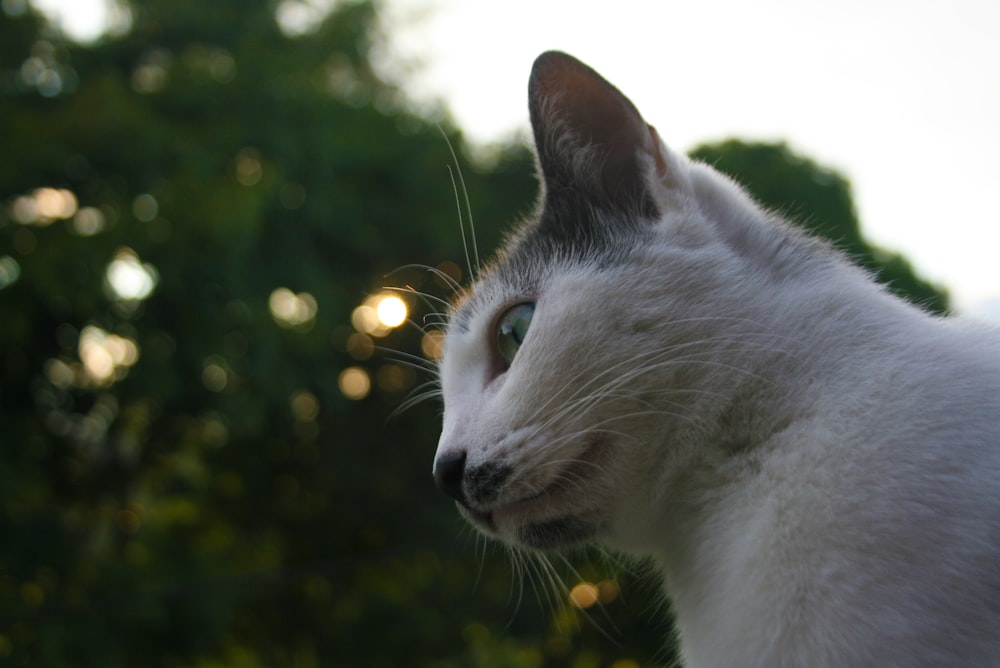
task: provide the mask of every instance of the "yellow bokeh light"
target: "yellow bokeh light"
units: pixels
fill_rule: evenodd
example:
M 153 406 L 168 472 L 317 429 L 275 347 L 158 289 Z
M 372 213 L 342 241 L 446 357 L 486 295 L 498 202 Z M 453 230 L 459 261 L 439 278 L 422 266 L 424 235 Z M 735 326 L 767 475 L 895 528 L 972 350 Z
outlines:
M 290 400 L 290 404 L 292 412 L 297 420 L 308 422 L 314 421 L 318 416 L 320 407 L 317 397 L 312 393 L 305 390 L 299 390 L 293 394 Z
M 87 380 L 96 385 L 108 385 L 114 382 L 119 374 L 136 363 L 139 357 L 138 347 L 132 340 L 109 333 L 95 326 L 87 326 L 81 331 L 78 347 L 78 352 Z
M 569 594 L 570 602 L 579 609 L 586 609 L 594 605 L 599 600 L 599 590 L 597 586 L 591 583 L 585 582 L 581 582 L 572 588 Z
M 397 364 L 385 364 L 379 368 L 376 374 L 376 380 L 380 389 L 391 393 L 400 392 L 412 386 L 414 380 L 412 370 L 407 367 Z
M 34 193 L 35 202 L 40 220 L 51 221 L 57 219 L 64 219 L 72 217 L 76 213 L 78 205 L 76 197 L 71 191 L 63 189 L 47 188 L 39 188 Z
M 365 398 L 369 393 L 371 389 L 371 380 L 367 371 L 359 366 L 345 368 L 338 377 L 338 384 L 341 391 L 347 399 L 358 400 Z
M 346 343 L 346 350 L 354 359 L 361 360 L 366 360 L 372 357 L 375 348 L 374 343 L 368 335 L 360 332 L 355 332 L 348 337 Z
M 439 360 L 442 357 L 445 337 L 443 332 L 438 330 L 430 330 L 421 338 L 421 349 L 426 358 L 433 361 Z
M 260 153 L 255 148 L 246 148 L 237 153 L 235 164 L 235 175 L 237 180 L 241 185 L 249 187 L 258 184 L 261 180 L 263 176 L 263 168 L 260 157 Z
M 405 301 L 397 295 L 390 293 L 381 293 L 368 297 L 361 305 L 354 309 L 351 315 L 351 322 L 355 330 L 360 333 L 375 337 L 384 337 L 394 328 L 398 327 L 407 321 L 408 315 L 408 307 Z
M 640 668 L 640 665 L 636 660 L 626 658 L 617 660 L 613 663 L 612 663 L 610 668 Z
M 14 202 L 12 208 L 12 216 L 17 222 L 26 225 L 48 226 L 56 220 L 72 218 L 78 210 L 78 201 L 73 191 L 48 187 L 37 188 L 31 195 L 18 197 Z
M 620 585 L 614 580 L 605 580 L 597 584 L 598 592 L 598 596 L 600 603 L 607 604 L 615 600 L 620 594 Z
M 202 375 L 202 381 L 204 385 L 209 391 L 217 393 L 224 391 L 226 389 L 229 380 L 228 373 L 224 366 L 213 361 L 209 361 L 204 364 Z
M 380 298 L 376 307 L 376 314 L 380 322 L 387 327 L 392 328 L 398 327 L 405 322 L 408 316 L 408 309 L 406 303 L 399 297 L 395 295 L 388 295 Z
M 354 309 L 351 316 L 351 320 L 352 324 L 357 331 L 366 334 L 373 334 L 380 336 L 384 334 L 384 331 L 380 332 L 384 327 L 379 320 L 375 309 L 371 306 L 367 304 L 363 304 Z

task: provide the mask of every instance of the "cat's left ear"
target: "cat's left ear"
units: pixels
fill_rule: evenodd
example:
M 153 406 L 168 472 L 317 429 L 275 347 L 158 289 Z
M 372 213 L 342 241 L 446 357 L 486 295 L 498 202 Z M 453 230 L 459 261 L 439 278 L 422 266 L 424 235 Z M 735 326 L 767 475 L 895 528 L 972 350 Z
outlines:
M 599 206 L 609 206 L 646 217 L 658 217 L 660 212 L 650 188 L 650 180 L 662 180 L 667 170 L 660 140 L 652 126 L 647 125 L 632 102 L 594 70 L 569 55 L 558 52 L 546 52 L 535 61 L 529 84 L 529 108 L 547 206 L 560 197 L 584 198 Z

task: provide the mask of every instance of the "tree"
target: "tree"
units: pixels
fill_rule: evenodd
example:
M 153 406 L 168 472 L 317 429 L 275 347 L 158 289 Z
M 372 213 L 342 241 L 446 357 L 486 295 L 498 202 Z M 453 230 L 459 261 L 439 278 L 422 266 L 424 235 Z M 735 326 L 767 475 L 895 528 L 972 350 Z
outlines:
M 19 663 L 58 665 L 296 665 L 306 662 L 368 665 L 447 654 L 445 640 L 460 636 L 462 624 L 436 601 L 443 572 L 471 592 L 477 566 L 467 553 L 447 565 L 426 545 L 456 525 L 426 472 L 437 427 L 432 411 L 387 417 L 414 382 L 408 369 L 349 342 L 352 309 L 383 283 L 430 283 L 428 272 L 387 273 L 411 260 L 461 256 L 448 168 L 453 159 L 438 127 L 406 111 L 394 89 L 377 78 L 369 65 L 374 5 L 345 3 L 312 32 L 291 39 L 277 28 L 272 1 L 232 0 L 214 3 L 133 2 L 132 32 L 87 48 L 62 41 L 31 13 L 1 15 L 3 82 L 0 124 L 8 153 L 19 157 L 0 166 L 0 236 L 5 276 L 0 293 L 2 368 L 0 475 L 4 545 L 0 559 L 0 653 Z M 487 192 L 470 173 L 471 193 L 494 228 L 532 195 L 526 152 L 501 154 L 496 181 Z M 372 391 L 363 399 L 349 400 L 337 381 L 343 369 L 354 367 L 371 379 Z M 417 351 L 416 336 L 401 330 L 389 344 Z M 444 131 L 461 151 L 462 138 L 445 122 Z M 395 628 L 382 644 L 370 640 Z

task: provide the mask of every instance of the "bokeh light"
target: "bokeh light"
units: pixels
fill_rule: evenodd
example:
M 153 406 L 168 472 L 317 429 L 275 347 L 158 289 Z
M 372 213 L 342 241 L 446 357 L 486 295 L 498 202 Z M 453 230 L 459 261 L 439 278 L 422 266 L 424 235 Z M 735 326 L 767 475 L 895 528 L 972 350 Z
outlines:
M 249 187 L 258 184 L 261 180 L 263 176 L 263 167 L 261 161 L 260 153 L 255 148 L 245 148 L 238 153 L 235 160 L 235 176 L 237 180 L 241 185 Z
M 407 304 L 400 297 L 393 295 L 381 297 L 376 306 L 376 313 L 379 321 L 387 327 L 392 328 L 398 327 L 406 321 L 408 314 Z
M 24 195 L 16 198 L 11 206 L 10 212 L 13 219 L 23 225 L 47 226 L 58 220 L 72 218 L 78 210 L 78 201 L 74 193 L 70 190 L 47 187 L 35 189 L 30 195 Z
M 393 329 L 399 327 L 407 321 L 408 313 L 408 307 L 405 301 L 398 295 L 386 292 L 370 296 L 352 312 L 351 319 L 352 324 L 358 332 L 375 337 L 384 337 Z
M 389 393 L 398 393 L 412 386 L 414 373 L 412 369 L 408 367 L 393 363 L 389 363 L 381 366 L 376 372 L 376 380 L 379 388 L 383 391 Z
M 590 608 L 598 602 L 598 587 L 592 583 L 582 582 L 573 587 L 569 593 L 570 602 L 576 607 L 582 609 Z
M 229 374 L 223 361 L 217 356 L 212 356 L 205 360 L 202 371 L 202 380 L 203 384 L 209 391 L 217 393 L 224 391 L 229 383 Z
M 580 609 L 587 609 L 598 603 L 605 605 L 615 600 L 620 595 L 620 585 L 614 580 L 605 580 L 599 583 L 580 582 L 569 591 L 569 598 L 572 605 Z
M 339 387 L 344 396 L 352 400 L 360 400 L 366 397 L 370 393 L 371 387 L 371 380 L 367 371 L 360 367 L 354 366 L 344 369 L 340 374 L 338 380 Z
M 319 414 L 320 407 L 319 402 L 316 396 L 310 392 L 305 390 L 300 390 L 292 394 L 290 401 L 290 406 L 293 414 L 297 420 L 301 421 L 310 422 L 316 420 Z
M 150 264 L 142 263 L 135 251 L 129 248 L 123 248 L 118 251 L 106 270 L 106 281 L 114 299 L 129 301 L 140 301 L 147 298 L 155 288 L 158 278 L 157 272 Z
M 421 339 L 421 349 L 425 357 L 433 361 L 437 361 L 442 357 L 445 337 L 444 332 L 437 330 L 428 330 Z
M 373 340 L 366 334 L 359 332 L 354 332 L 346 339 L 346 351 L 355 359 L 361 361 L 369 359 L 373 356 L 375 348 Z
M 139 360 L 139 352 L 137 344 L 130 339 L 107 332 L 97 326 L 89 325 L 82 330 L 79 338 L 78 353 L 83 366 L 83 378 L 78 380 L 76 384 L 103 386 L 109 385 L 123 377 L 129 368 Z M 57 367 L 50 365 L 49 370 L 50 379 L 55 374 L 63 372 Z
M 104 214 L 101 210 L 94 207 L 82 207 L 76 214 L 73 219 L 73 229 L 78 235 L 86 237 L 93 236 L 104 230 L 106 223 L 106 219 Z
M 310 293 L 304 292 L 297 294 L 285 287 L 274 289 L 270 296 L 268 304 L 271 315 L 278 325 L 288 329 L 299 328 L 307 328 L 313 323 L 318 311 L 318 305 L 316 300 Z
M 134 216 L 141 222 L 150 222 L 154 220 L 158 214 L 159 210 L 159 205 L 156 199 L 153 195 L 146 193 L 138 196 L 134 199 L 132 207 Z
M 14 258 L 8 255 L 0 257 L 0 290 L 16 282 L 20 275 L 20 266 Z
M 351 316 L 351 322 L 355 329 L 364 334 L 374 334 L 378 336 L 383 336 L 385 332 L 378 319 L 376 310 L 367 304 L 363 304 L 354 309 Z

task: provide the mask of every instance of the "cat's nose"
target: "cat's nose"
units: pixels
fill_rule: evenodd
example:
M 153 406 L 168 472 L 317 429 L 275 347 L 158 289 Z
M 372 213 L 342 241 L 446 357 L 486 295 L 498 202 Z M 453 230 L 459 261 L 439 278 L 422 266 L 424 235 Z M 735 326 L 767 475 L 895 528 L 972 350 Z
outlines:
M 467 454 L 464 450 L 443 452 L 435 460 L 433 473 L 436 484 L 444 492 L 463 505 L 467 504 L 466 498 L 462 485 L 465 469 Z

